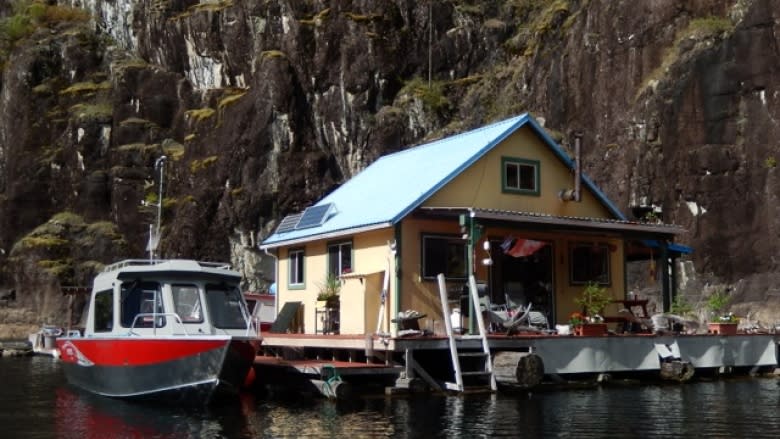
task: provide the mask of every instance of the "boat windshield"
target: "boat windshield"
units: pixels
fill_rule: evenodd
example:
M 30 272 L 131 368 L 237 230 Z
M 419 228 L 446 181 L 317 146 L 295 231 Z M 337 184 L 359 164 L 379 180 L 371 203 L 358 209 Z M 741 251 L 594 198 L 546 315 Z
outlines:
M 171 287 L 175 311 L 179 316 L 183 323 L 202 323 L 203 319 L 201 311 L 201 304 L 199 291 L 196 285 L 192 284 L 174 284 Z
M 165 313 L 159 284 L 155 282 L 143 281 L 136 280 L 131 282 L 123 282 L 121 290 L 120 301 L 120 306 L 121 326 L 128 328 L 134 325 L 137 327 L 152 327 L 154 320 L 154 314 L 161 314 Z M 165 326 L 165 317 L 157 317 L 156 326 L 161 327 Z M 140 318 L 136 317 L 141 314 Z
M 212 325 L 217 328 L 224 329 L 247 329 L 248 315 L 240 290 L 235 286 L 208 284 L 206 287 L 206 298 L 208 310 Z

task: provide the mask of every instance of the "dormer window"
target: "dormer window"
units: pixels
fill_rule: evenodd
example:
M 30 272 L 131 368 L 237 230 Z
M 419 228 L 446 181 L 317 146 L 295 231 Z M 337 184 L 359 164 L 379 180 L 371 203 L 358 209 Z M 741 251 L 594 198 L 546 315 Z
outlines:
M 538 196 L 540 193 L 540 162 L 537 160 L 532 160 L 509 157 L 502 157 L 502 191 L 505 193 L 512 193 Z

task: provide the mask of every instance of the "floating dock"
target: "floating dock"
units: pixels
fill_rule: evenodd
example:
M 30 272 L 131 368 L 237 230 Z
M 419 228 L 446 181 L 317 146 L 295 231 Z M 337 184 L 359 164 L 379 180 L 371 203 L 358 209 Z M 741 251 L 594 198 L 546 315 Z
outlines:
M 535 355 L 542 361 L 544 380 L 559 381 L 610 374 L 631 377 L 647 377 L 686 380 L 696 373 L 771 373 L 778 367 L 780 334 L 749 334 L 727 335 L 705 334 L 690 335 L 682 334 L 615 334 L 589 337 L 585 336 L 528 334 L 515 335 L 489 334 L 487 340 L 492 358 L 503 352 L 521 352 Z M 390 382 L 388 391 L 431 389 L 445 390 L 444 382 L 451 380 L 453 372 L 448 337 L 441 335 L 424 335 L 401 337 L 375 335 L 267 334 L 263 335 L 262 355 L 254 362 L 258 377 L 278 377 L 282 370 L 289 376 L 322 380 L 326 368 L 359 391 L 360 383 L 368 380 Z M 482 341 L 476 337 L 465 335 L 455 337 L 458 351 L 475 354 L 482 350 Z

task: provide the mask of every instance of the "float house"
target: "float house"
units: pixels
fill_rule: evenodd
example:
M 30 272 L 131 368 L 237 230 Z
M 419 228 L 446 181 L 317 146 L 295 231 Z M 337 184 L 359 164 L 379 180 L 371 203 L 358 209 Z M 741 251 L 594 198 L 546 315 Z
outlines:
M 622 300 L 627 292 L 625 262 L 636 248 L 654 251 L 660 259 L 665 308 L 672 302 L 674 267 L 663 264 L 689 249 L 672 243 L 674 236 L 683 230 L 673 225 L 629 221 L 579 169 L 576 163 L 528 113 L 487 126 L 382 157 L 305 211 L 287 216 L 260 247 L 278 257 L 278 308 L 283 309 L 288 303 L 289 325 L 280 330 L 305 334 L 330 333 L 360 335 L 378 333 L 399 334 L 398 313 L 421 316 L 418 327 L 437 333 L 443 332 L 443 314 L 436 279 L 439 272 L 445 275 L 452 307 L 459 309 L 468 328 L 469 302 L 460 300 L 469 273 L 474 273 L 487 303 L 530 305 L 545 316 L 550 325 L 568 322 L 571 312 L 579 311 L 574 299 L 590 281 L 606 287 L 613 298 Z M 337 304 L 318 302 L 318 297 L 335 279 L 338 291 Z

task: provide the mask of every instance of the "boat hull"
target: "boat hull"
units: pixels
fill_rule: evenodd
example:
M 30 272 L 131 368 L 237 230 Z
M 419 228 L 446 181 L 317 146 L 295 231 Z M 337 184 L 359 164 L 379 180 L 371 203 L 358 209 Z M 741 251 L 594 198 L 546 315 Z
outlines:
M 68 382 L 75 386 L 96 394 L 118 398 L 147 399 L 158 398 L 205 402 L 218 395 L 236 393 L 243 382 L 254 360 L 255 348 L 252 341 L 219 336 L 221 337 L 152 338 L 126 337 L 81 339 L 77 338 L 58 339 L 57 344 Z

